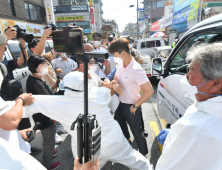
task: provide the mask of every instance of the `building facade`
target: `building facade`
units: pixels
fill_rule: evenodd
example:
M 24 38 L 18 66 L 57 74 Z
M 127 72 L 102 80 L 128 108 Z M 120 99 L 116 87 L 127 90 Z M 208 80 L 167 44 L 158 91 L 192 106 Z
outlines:
M 0 7 L 0 23 L 1 27 L 0 28 L 2 32 L 9 27 L 13 26 L 18 25 L 24 29 L 26 29 L 26 33 L 31 33 L 35 36 L 41 36 L 44 30 L 45 25 L 47 24 L 46 20 L 45 13 L 44 1 L 42 0 L 1 0 Z
M 53 0 L 53 7 L 55 19 L 56 24 L 59 29 L 62 29 L 62 27 L 67 26 L 75 22 L 83 29 L 83 32 L 85 35 L 93 33 L 92 32 L 91 26 L 90 22 L 90 19 L 89 4 L 88 0 L 82 0 L 76 1 L 68 0 L 70 1 L 64 0 Z
M 155 0 L 151 1 L 150 5 L 151 9 L 151 13 L 150 17 L 151 23 L 153 23 L 161 19 L 164 15 L 164 6 L 165 0 Z
M 101 30 L 103 22 L 103 14 L 102 7 L 103 5 L 102 0 L 93 0 L 94 10 L 94 14 L 95 22 L 96 32 L 101 32 Z
M 118 34 L 118 26 L 115 20 L 103 20 L 102 29 L 101 27 L 101 32 L 103 37 L 101 38 L 105 39 L 107 34 L 107 33 L 111 32 L 109 33 L 115 33 L 116 38 Z

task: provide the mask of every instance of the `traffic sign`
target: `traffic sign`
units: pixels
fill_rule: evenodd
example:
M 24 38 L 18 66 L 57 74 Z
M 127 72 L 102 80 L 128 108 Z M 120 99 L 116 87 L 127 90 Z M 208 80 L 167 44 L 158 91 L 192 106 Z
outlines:
M 147 19 L 148 18 L 148 14 L 145 14 L 144 18 Z
M 144 8 L 137 8 L 137 11 L 144 11 L 146 9 Z

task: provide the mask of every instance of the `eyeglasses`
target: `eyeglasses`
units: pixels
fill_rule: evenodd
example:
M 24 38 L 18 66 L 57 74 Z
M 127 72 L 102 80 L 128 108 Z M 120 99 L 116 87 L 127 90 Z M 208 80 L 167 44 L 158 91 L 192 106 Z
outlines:
M 92 39 L 95 41 L 101 41 L 101 39 Z
M 103 36 L 99 33 L 93 33 L 93 38 L 95 35 L 99 36 Z

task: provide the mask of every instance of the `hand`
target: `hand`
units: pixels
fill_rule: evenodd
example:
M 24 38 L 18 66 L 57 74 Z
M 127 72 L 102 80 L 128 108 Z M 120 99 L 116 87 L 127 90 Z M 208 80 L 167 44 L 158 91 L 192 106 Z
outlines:
M 133 108 L 133 104 L 132 106 L 131 104 L 130 111 L 134 116 L 135 114 L 135 113 L 137 109 L 138 108 Z
M 158 140 L 161 145 L 163 145 L 163 143 L 164 143 L 167 136 L 170 131 L 170 129 L 165 129 L 161 130 L 162 131 L 158 134 L 157 138 L 157 142 Z
M 106 39 L 108 39 L 110 32 L 108 32 L 106 36 Z
M 25 92 L 23 95 L 22 93 L 19 97 L 23 98 L 25 102 L 25 106 L 30 105 L 33 103 L 33 99 L 34 99 L 33 95 L 30 93 L 26 94 Z
M 63 73 L 63 70 L 59 68 L 55 70 L 59 73 Z
M 111 83 L 114 84 L 118 84 L 117 80 L 112 80 Z
M 113 90 L 119 94 L 120 95 L 122 95 L 124 87 L 123 89 L 123 86 L 120 84 L 113 84 Z
M 22 45 L 23 49 L 25 46 L 25 40 L 22 38 L 20 38 L 19 41 Z
M 98 159 L 93 163 L 90 161 L 86 162 L 88 163 L 83 164 L 79 163 L 79 159 L 77 156 L 74 163 L 74 170 L 98 170 L 99 168 L 99 160 Z
M 16 38 L 17 34 L 16 29 L 12 27 L 10 28 L 8 28 L 4 33 L 7 37 L 8 40 L 10 40 L 14 38 Z
M 28 141 L 29 139 L 26 134 L 28 131 L 33 131 L 30 129 L 26 129 L 22 130 L 19 130 L 19 132 L 24 140 Z
M 49 29 L 45 29 L 42 36 L 43 37 L 47 38 L 48 37 L 52 34 L 52 28 L 47 28 Z
M 104 66 L 109 67 L 110 65 L 109 61 L 106 59 L 105 58 L 104 63 L 102 63 Z

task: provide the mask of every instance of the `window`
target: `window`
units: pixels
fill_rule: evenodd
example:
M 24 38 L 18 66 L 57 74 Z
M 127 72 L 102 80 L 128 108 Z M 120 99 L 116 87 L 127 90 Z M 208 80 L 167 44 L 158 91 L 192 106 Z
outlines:
M 41 7 L 34 5 L 26 3 L 25 2 L 25 6 L 27 17 L 28 19 L 37 20 L 43 21 L 42 11 L 42 7 Z
M 76 22 L 77 24 L 78 25 L 83 29 L 91 29 L 90 26 L 90 22 L 88 21 L 78 21 Z M 73 24 L 73 22 L 75 22 L 75 21 L 72 22 L 56 22 L 57 27 L 60 29 L 64 26 L 68 26 L 69 24 Z
M 157 1 L 157 8 L 164 7 L 164 2 L 166 1 Z
M 214 32 L 212 31 L 196 34 L 189 39 L 183 46 L 181 46 L 179 51 L 176 56 L 173 60 L 170 65 L 170 71 L 171 73 L 178 72 L 187 73 L 188 71 L 188 64 L 185 62 L 188 50 L 193 46 L 199 45 L 202 43 L 207 43 L 220 42 L 222 41 L 222 37 L 221 30 L 222 32 L 221 28 L 220 30 L 214 31 Z
M 15 12 L 14 7 L 13 0 L 8 0 L 9 5 L 12 17 L 13 16 L 15 16 Z
M 157 2 L 153 2 L 153 9 L 156 9 L 157 7 Z
M 146 45 L 145 42 L 142 42 L 141 44 L 141 48 L 150 48 L 157 47 L 161 46 L 161 44 L 159 40 L 155 40 L 157 41 L 153 40 L 153 41 L 146 41 Z

